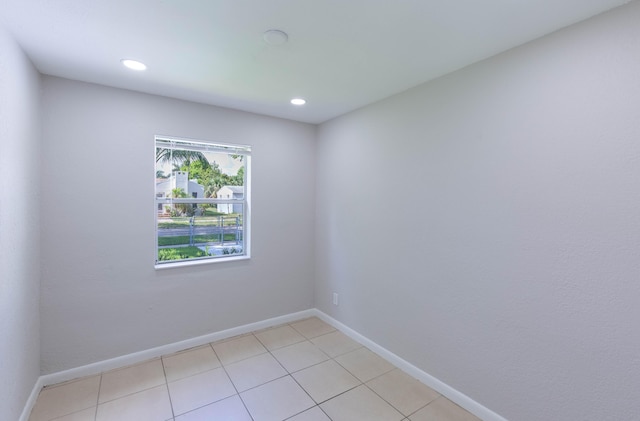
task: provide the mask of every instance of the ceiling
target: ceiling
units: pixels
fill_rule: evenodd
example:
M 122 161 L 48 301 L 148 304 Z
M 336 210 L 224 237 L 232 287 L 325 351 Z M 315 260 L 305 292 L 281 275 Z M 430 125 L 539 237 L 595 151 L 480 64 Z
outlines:
M 19 43 L 41 73 L 193 101 L 310 123 L 320 123 L 506 50 L 630 1 L 628 0 L 177 0 L 0 0 L 0 20 Z M 263 32 L 277 28 L 289 34 L 288 42 L 281 45 L 270 45 L 263 40 Z M 143 72 L 136 72 L 121 66 L 120 59 L 131 58 L 144 62 L 149 68 Z M 288 100 L 300 96 L 308 101 L 305 106 L 293 106 Z

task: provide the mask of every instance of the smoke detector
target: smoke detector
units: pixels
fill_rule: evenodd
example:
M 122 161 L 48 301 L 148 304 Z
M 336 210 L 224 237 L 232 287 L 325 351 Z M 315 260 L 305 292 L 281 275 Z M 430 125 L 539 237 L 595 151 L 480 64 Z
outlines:
M 263 37 L 264 40 L 267 44 L 276 46 L 284 44 L 288 41 L 288 34 L 283 31 L 275 29 L 271 29 L 264 32 Z

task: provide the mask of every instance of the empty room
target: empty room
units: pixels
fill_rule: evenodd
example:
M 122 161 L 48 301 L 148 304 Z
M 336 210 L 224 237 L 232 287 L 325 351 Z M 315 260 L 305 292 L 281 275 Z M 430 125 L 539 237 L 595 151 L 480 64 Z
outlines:
M 640 8 L 638 0 L 397 0 L 131 0 L 1 0 L 0 13 L 0 420 L 15 421 L 328 421 L 628 421 L 640 419 Z

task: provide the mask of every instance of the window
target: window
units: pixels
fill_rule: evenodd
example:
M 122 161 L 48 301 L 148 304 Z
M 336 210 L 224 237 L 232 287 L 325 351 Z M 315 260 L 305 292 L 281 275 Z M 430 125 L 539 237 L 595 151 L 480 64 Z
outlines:
M 249 146 L 213 143 L 160 136 L 155 137 L 155 170 L 156 268 L 187 264 L 248 258 L 250 245 L 250 158 L 251 150 Z

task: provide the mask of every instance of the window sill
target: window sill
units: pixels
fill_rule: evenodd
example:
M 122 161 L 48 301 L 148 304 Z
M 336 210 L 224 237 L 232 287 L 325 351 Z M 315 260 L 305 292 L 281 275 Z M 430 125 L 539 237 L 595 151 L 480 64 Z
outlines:
M 188 267 L 200 265 L 212 264 L 226 262 L 244 260 L 250 259 L 250 256 L 246 255 L 237 256 L 223 257 L 212 259 L 193 260 L 191 261 L 185 260 L 171 263 L 157 264 L 154 266 L 156 270 L 168 269 L 184 267 Z

